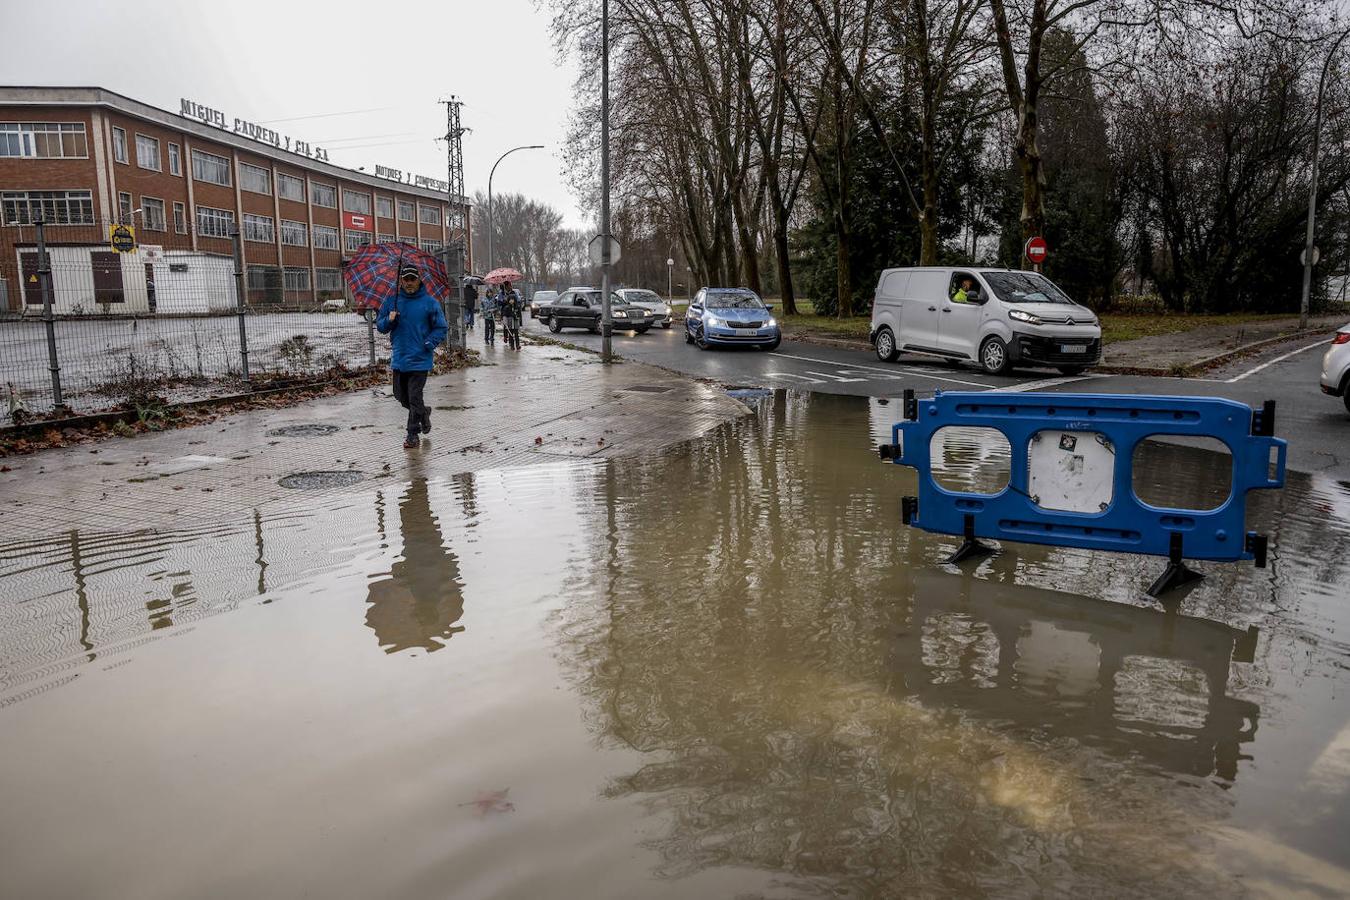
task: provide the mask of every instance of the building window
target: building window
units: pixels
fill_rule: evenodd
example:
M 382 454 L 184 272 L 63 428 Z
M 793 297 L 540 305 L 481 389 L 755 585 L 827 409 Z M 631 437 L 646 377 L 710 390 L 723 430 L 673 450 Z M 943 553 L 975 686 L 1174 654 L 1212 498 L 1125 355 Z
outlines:
M 243 231 L 245 240 L 264 243 L 275 243 L 274 221 L 271 217 L 246 213 L 243 217 Z
M 403 221 L 415 222 L 415 204 L 410 201 L 398 200 L 398 218 Z
M 316 249 L 337 250 L 339 246 L 338 228 L 329 226 L 315 225 L 313 229 L 313 245 Z
M 232 185 L 230 174 L 230 159 L 194 149 L 191 152 L 193 176 L 196 180 L 228 187 Z
M 395 242 L 397 239 L 394 235 L 386 234 L 379 234 L 377 237 L 377 242 L 382 244 Z
M 310 291 L 310 272 L 308 268 L 300 267 L 286 267 L 284 271 L 284 290 L 289 291 Z
M 394 218 L 394 207 L 392 197 L 377 196 L 376 200 L 377 208 L 377 215 L 384 218 Z
M 443 247 L 443 242 L 436 240 L 422 240 L 419 247 L 425 252 L 430 253 L 439 253 Z
M 161 171 L 160 151 L 158 139 L 138 133 L 135 136 L 138 167 L 154 171 Z
M 88 158 L 87 138 L 84 123 L 0 123 L 0 157 L 43 158 Z
M 371 243 L 371 236 L 368 232 L 349 231 L 345 231 L 345 249 L 349 252 L 353 252 L 358 250 L 364 246 Z
M 308 245 L 306 223 L 292 220 L 282 219 L 281 224 L 281 241 L 283 245 L 304 247 Z
M 143 196 L 141 205 L 143 216 L 142 222 L 144 230 L 151 231 L 166 231 L 165 212 L 165 205 L 162 199 Z
M 128 155 L 127 134 L 124 128 L 114 126 L 112 130 L 113 136 L 113 152 L 115 161 L 124 164 L 128 163 Z
M 167 144 L 168 150 L 169 170 L 171 175 L 177 176 L 181 176 L 181 157 L 179 144 L 174 143 Z
M 441 225 L 441 213 L 439 208 L 434 207 L 420 206 L 420 221 L 425 224 L 434 225 Z
M 317 206 L 332 208 L 336 208 L 336 186 L 317 183 L 311 183 L 310 188 L 312 203 Z
M 121 192 L 118 194 L 119 202 L 119 223 L 124 224 L 132 224 L 132 217 L 133 211 L 131 194 L 126 192 Z
M 49 224 L 93 224 L 92 190 L 56 190 L 52 191 L 0 191 L 0 206 L 5 224 L 30 224 L 39 217 Z
M 277 180 L 278 194 L 280 198 L 304 203 L 305 197 L 305 179 L 282 173 L 277 173 Z
M 185 206 L 182 202 L 173 202 L 174 231 L 178 234 L 186 234 L 187 230 Z
M 228 238 L 231 230 L 234 225 L 234 215 L 232 211 L 207 207 L 199 206 L 196 209 L 198 233 L 202 236 Z
M 271 171 L 265 168 L 241 162 L 239 168 L 240 189 L 267 195 L 271 195 Z
M 258 299 L 264 302 L 281 302 L 283 281 L 282 270 L 275 266 L 248 266 L 247 273 L 247 285 L 250 293 L 262 293 L 261 297 L 252 299 Z
M 340 270 L 333 268 L 317 268 L 315 272 L 316 289 L 320 291 L 341 293 L 343 289 L 343 282 Z
M 343 189 L 343 206 L 346 211 L 369 215 L 371 211 L 371 206 L 370 195 Z

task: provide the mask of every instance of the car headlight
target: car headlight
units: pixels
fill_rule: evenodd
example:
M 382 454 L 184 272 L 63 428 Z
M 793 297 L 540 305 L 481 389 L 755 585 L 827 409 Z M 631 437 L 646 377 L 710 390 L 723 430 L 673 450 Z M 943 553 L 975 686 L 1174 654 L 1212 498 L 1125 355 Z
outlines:
M 617 310 L 613 312 L 613 318 L 626 318 L 629 316 L 625 311 Z
M 772 328 L 777 327 L 777 323 L 775 318 L 769 317 L 765 323 L 763 327 Z
M 1030 324 L 1037 325 L 1042 324 L 1042 320 L 1036 315 L 1017 309 L 1010 309 L 1008 315 L 1012 319 Z
M 710 327 L 725 327 L 727 324 L 725 320 L 715 316 L 710 315 L 705 317 L 704 322 L 705 326 Z

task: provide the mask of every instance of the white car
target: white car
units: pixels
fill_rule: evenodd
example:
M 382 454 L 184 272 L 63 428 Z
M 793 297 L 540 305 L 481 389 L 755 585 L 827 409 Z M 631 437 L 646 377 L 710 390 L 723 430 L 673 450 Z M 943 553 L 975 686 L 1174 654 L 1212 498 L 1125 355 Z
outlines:
M 1332 396 L 1342 397 L 1348 412 L 1350 412 L 1350 322 L 1340 328 L 1334 337 L 1323 359 L 1320 385 L 1323 392 Z
M 887 269 L 881 273 L 876 291 L 869 334 L 879 359 L 891 363 L 902 351 L 927 355 L 952 361 L 974 361 L 990 374 L 1002 374 L 1018 364 L 1052 366 L 1067 374 L 1077 374 L 1101 360 L 1101 329 L 1097 318 L 1090 310 L 1074 302 L 1047 278 L 1035 272 L 988 268 L 923 267 Z
M 321 309 L 326 312 L 337 311 L 343 311 L 347 309 L 347 302 L 345 297 L 333 297 L 322 302 Z
M 655 292 L 645 289 L 625 288 L 614 291 L 624 302 L 647 309 L 652 314 L 653 324 L 659 324 L 663 328 L 668 329 L 672 327 L 671 306 Z

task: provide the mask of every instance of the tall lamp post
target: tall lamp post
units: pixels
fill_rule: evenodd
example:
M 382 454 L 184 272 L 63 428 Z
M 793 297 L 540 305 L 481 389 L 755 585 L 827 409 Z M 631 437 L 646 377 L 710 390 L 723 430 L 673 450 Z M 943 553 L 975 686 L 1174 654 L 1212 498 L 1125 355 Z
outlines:
M 674 259 L 669 257 L 666 262 L 668 269 L 668 291 L 667 300 L 668 304 L 673 302 L 673 271 Z
M 1315 108 L 1309 202 L 1306 236 L 1303 258 L 1303 272 L 1300 313 L 1300 330 L 1307 329 L 1312 271 L 1315 261 L 1314 233 L 1319 172 L 1320 131 L 1322 119 L 1322 102 L 1326 80 L 1335 52 L 1350 34 L 1348 30 L 1341 33 L 1329 50 L 1320 76 Z
M 611 258 L 609 178 L 609 25 L 608 16 L 609 0 L 602 0 L 602 86 L 601 109 L 601 214 L 600 229 L 602 246 L 601 257 L 602 285 L 601 289 L 602 309 L 601 323 L 602 335 L 602 361 L 607 364 L 612 362 L 612 313 L 610 293 Z
M 486 272 L 494 268 L 494 230 L 492 181 L 498 164 L 509 155 L 520 150 L 543 149 L 543 145 L 523 145 L 511 149 L 502 154 L 495 162 L 490 172 L 488 190 L 488 247 Z

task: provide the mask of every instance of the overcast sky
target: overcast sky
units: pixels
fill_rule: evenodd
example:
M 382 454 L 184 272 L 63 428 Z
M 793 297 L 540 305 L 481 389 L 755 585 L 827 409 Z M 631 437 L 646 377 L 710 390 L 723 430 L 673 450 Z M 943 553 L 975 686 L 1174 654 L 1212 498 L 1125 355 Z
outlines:
M 515 153 L 498 167 L 493 192 L 519 192 L 558 207 L 571 227 L 589 227 L 562 177 L 560 149 L 576 68 L 560 62 L 551 42 L 548 15 L 526 0 L 379 3 L 336 0 L 320 4 L 243 0 L 209 5 L 190 1 L 143 0 L 132 5 L 84 0 L 0 0 L 0 29 L 11 36 L 0 59 L 0 83 L 11 85 L 97 85 L 176 113 L 182 97 L 329 149 L 332 163 L 373 172 L 376 164 L 445 180 L 445 111 L 438 101 L 454 93 L 463 100 L 465 183 L 468 194 L 487 187 L 490 167 L 501 153 L 520 144 L 545 144 L 547 149 Z

